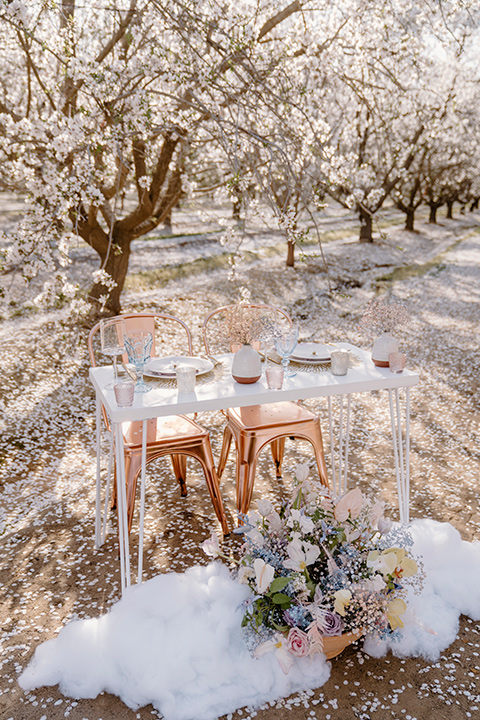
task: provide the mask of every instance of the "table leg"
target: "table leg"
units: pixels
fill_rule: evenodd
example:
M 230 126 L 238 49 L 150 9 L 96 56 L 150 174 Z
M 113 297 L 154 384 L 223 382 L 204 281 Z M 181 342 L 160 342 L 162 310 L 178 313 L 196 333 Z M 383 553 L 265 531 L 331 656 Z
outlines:
M 389 390 L 389 398 L 395 465 L 397 484 L 400 523 L 409 523 L 409 475 L 410 453 L 410 388 L 406 386 L 405 401 L 405 440 L 403 440 L 402 431 L 402 420 L 399 393 L 399 389 Z
M 107 523 L 109 511 L 110 495 L 111 481 L 113 465 L 113 459 L 114 437 L 113 432 L 109 432 L 109 446 L 108 463 L 105 495 L 103 520 L 100 539 L 102 544 L 104 543 L 107 532 Z
M 338 496 L 342 495 L 347 491 L 348 461 L 351 409 L 351 395 L 338 395 L 339 408 L 338 431 L 338 476 L 337 473 L 337 462 L 335 456 L 335 448 L 333 426 L 332 397 L 328 396 L 328 408 L 329 428 L 332 480 L 332 484 L 333 490 Z
M 95 414 L 96 430 L 96 487 L 95 510 L 95 546 L 97 549 L 102 545 L 101 534 L 101 470 L 100 466 L 101 440 L 101 404 L 99 398 L 96 396 L 96 410 Z
M 118 512 L 120 561 L 122 594 L 126 587 L 130 586 L 130 563 L 129 540 L 127 510 L 125 467 L 123 436 L 121 423 L 114 424 L 116 459 L 117 508 Z
M 142 423 L 142 442 L 141 465 L 141 493 L 140 516 L 139 534 L 138 567 L 138 583 L 142 583 L 143 563 L 144 524 L 145 504 L 145 486 L 146 464 L 146 452 L 147 430 L 147 422 L 145 419 Z

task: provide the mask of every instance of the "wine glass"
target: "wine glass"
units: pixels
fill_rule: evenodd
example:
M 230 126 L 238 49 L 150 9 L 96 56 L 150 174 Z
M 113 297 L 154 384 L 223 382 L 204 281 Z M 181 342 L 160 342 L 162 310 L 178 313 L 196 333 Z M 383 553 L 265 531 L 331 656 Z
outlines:
M 125 336 L 125 346 L 127 353 L 129 362 L 133 364 L 135 368 L 137 376 L 137 381 L 135 387 L 135 393 L 143 393 L 148 392 L 151 388 L 144 382 L 143 377 L 144 366 L 146 361 L 150 356 L 153 340 L 152 333 L 142 330 L 128 332 Z
M 297 344 L 298 340 L 299 330 L 298 326 L 292 326 L 287 328 L 283 327 L 278 328 L 274 338 L 275 349 L 282 358 L 282 365 L 284 369 L 284 377 L 293 377 L 297 374 L 289 368 L 290 356 Z
M 125 351 L 124 338 L 126 328 L 124 318 L 114 318 L 110 319 L 102 319 L 100 322 L 100 330 L 101 350 L 103 354 L 112 357 L 114 374 L 114 380 L 104 387 L 111 390 L 118 380 L 117 356 L 121 356 Z

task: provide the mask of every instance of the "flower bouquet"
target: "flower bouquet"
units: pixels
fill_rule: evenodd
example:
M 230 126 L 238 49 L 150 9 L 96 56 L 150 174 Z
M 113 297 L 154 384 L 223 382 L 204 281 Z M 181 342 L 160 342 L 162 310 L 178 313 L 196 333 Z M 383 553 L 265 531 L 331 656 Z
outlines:
M 267 340 L 272 335 L 274 328 L 272 321 L 265 309 L 240 302 L 227 310 L 223 323 L 223 332 L 230 345 L 231 349 L 235 354 L 232 364 L 232 376 L 238 383 L 250 383 L 255 382 L 260 378 L 262 370 L 261 359 L 259 352 L 262 342 Z
M 250 586 L 252 594 L 246 602 L 242 624 L 246 642 L 256 657 L 274 651 L 284 672 L 288 672 L 295 657 L 311 656 L 320 652 L 332 657 L 363 635 L 370 634 L 384 638 L 403 626 L 402 616 L 406 608 L 404 580 L 416 581 L 418 566 L 407 550 L 412 541 L 405 527 L 393 529 L 391 522 L 383 517 L 383 503 L 366 500 L 358 487 L 339 498 L 317 481 L 308 480 L 308 466 L 298 466 L 293 499 L 284 504 L 278 513 L 266 499 L 258 503 L 258 513 L 250 512 L 244 519 L 243 531 L 245 538 L 243 554 L 236 567 L 237 580 Z M 211 545 L 203 548 L 211 555 L 220 555 L 219 549 L 212 549 Z

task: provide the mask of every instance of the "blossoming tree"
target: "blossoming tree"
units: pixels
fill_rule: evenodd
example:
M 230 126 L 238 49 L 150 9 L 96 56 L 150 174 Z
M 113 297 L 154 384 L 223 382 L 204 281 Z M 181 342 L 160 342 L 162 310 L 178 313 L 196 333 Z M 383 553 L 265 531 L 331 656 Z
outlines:
M 204 1 L 114 0 L 107 6 L 98 0 L 79 5 L 73 0 L 55 2 L 0 1 L 0 48 L 5 61 L 1 66 L 2 96 L 0 102 L 0 187 L 27 194 L 30 206 L 11 241 L 7 263 L 20 268 L 27 281 L 44 271 L 49 275 L 42 296 L 75 295 L 78 288 L 65 282 L 72 244 L 79 237 L 97 253 L 101 262 L 86 296 L 94 312 L 118 313 L 133 241 L 166 222 L 179 199 L 207 186 L 213 175 L 217 184 L 228 181 L 236 196 L 258 189 L 271 204 L 287 236 L 291 263 L 298 214 L 312 205 L 324 191 L 346 206 L 355 208 L 361 219 L 361 239 L 371 240 L 372 218 L 409 170 L 427 126 L 418 98 L 425 91 L 426 39 L 438 35 L 443 43 L 453 27 L 463 29 L 459 44 L 476 28 L 466 3 L 455 0 L 425 15 L 407 0 L 347 0 L 332 3 L 327 0 L 248 0 Z
M 277 2 L 229 2 L 221 6 L 212 0 L 199 3 L 115 0 L 108 9 L 99 1 L 77 8 L 73 0 L 64 0 L 61 4 L 37 2 L 27 3 L 17 0 L 1 5 L 2 51 L 9 60 L 3 71 L 4 99 L 0 107 L 0 121 L 3 131 L 0 146 L 1 186 L 29 194 L 33 208 L 19 228 L 8 261 L 20 264 L 26 277 L 34 277 L 41 266 L 52 272 L 44 295 L 65 291 L 63 266 L 69 262 L 67 239 L 78 235 L 99 254 L 101 265 L 88 296 L 96 312 L 104 306 L 110 312 L 118 312 L 133 240 L 153 230 L 168 217 L 174 205 L 201 179 L 211 163 L 210 147 L 221 148 L 226 165 L 235 154 L 235 138 L 244 133 L 236 114 L 243 120 L 249 108 L 254 108 L 277 50 L 266 41 L 309 3 L 293 2 L 280 9 Z

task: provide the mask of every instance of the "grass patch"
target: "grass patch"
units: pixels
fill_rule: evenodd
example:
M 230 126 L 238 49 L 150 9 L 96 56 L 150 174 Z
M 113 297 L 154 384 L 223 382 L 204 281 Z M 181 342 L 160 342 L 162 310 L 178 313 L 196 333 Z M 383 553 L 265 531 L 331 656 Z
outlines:
M 411 277 L 419 277 L 431 272 L 439 273 L 446 268 L 444 260 L 448 253 L 467 238 L 467 237 L 480 234 L 480 228 L 478 227 L 463 235 L 456 240 L 443 251 L 427 262 L 420 264 L 414 264 L 396 268 L 391 272 L 377 278 L 375 283 L 378 285 L 407 279 Z
M 153 232 L 142 236 L 137 240 L 146 241 L 153 241 L 174 239 L 194 237 L 201 237 L 213 235 L 219 235 L 225 230 L 219 229 L 214 229 L 212 230 L 203 230 L 200 232 L 180 232 L 176 233 L 172 232 L 171 233 Z
M 195 275 L 220 269 L 228 268 L 231 253 L 223 253 L 218 255 L 206 258 L 200 258 L 188 263 L 169 265 L 150 270 L 145 270 L 138 273 L 127 275 L 125 286 L 128 290 L 139 289 L 147 289 L 153 285 L 157 287 L 164 287 L 170 282 Z M 256 252 L 246 251 L 241 253 L 242 261 L 248 264 L 270 257 L 279 255 L 285 251 L 285 247 L 276 246 L 263 249 L 261 254 Z

